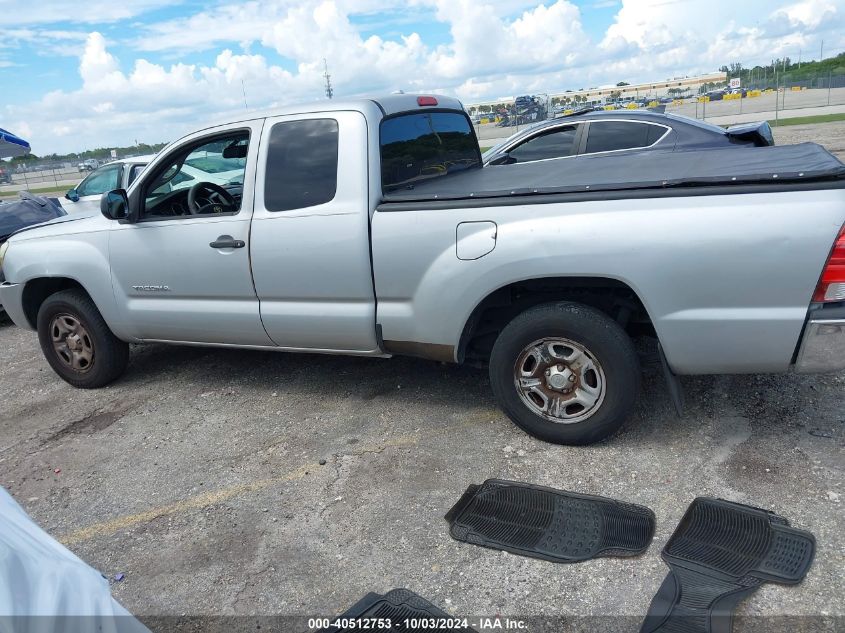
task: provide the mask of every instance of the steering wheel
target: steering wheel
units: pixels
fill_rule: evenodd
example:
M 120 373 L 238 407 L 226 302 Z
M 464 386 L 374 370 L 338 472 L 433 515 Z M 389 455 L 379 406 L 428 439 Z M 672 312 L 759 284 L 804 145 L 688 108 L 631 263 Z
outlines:
M 198 182 L 189 189 L 187 199 L 187 204 L 190 214 L 194 215 L 212 213 L 217 214 L 231 212 L 237 210 L 237 203 L 234 197 L 223 187 L 214 183 L 208 182 Z M 200 195 L 201 192 L 206 193 L 205 197 Z

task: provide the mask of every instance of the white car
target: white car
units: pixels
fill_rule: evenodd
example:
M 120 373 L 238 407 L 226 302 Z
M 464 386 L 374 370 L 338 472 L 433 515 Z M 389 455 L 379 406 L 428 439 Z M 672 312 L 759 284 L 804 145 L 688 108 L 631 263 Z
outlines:
M 86 160 L 78 164 L 78 171 L 92 171 L 96 169 L 100 166 L 100 162 L 96 159 L 86 159 Z
M 152 155 L 117 160 L 97 168 L 88 175 L 75 187 L 69 190 L 61 201 L 62 207 L 70 213 L 77 213 L 81 211 L 89 211 L 98 212 L 100 199 L 103 193 L 118 188 L 127 188 L 135 179 L 152 159 Z
M 148 155 L 117 160 L 101 167 L 90 174 L 74 188 L 68 191 L 61 202 L 66 211 L 75 213 L 82 212 L 99 212 L 100 199 L 103 193 L 119 188 L 127 189 L 155 156 Z M 242 159 L 223 158 L 221 154 L 209 152 L 188 156 L 177 177 L 168 183 L 169 190 L 176 190 L 189 187 L 196 182 L 211 182 L 222 186 L 228 184 L 243 184 L 240 180 L 243 174 Z

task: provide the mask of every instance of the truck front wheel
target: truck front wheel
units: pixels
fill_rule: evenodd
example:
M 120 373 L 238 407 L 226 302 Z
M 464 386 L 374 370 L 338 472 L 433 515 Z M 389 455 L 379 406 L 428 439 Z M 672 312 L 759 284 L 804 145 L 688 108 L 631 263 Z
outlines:
M 499 404 L 512 421 L 528 433 L 540 439 L 557 444 L 584 445 L 606 438 L 619 429 L 633 408 L 640 389 L 640 370 L 638 358 L 630 338 L 618 324 L 602 312 L 581 304 L 561 302 L 540 305 L 529 309 L 514 318 L 500 333 L 493 347 L 489 367 L 492 390 Z
M 37 328 L 39 340 L 45 358 L 56 373 L 69 384 L 79 388 L 99 388 L 112 382 L 124 372 L 128 362 L 129 352 L 128 344 L 117 338 L 110 330 L 90 297 L 84 291 L 73 289 L 56 293 L 47 298 L 40 307 L 37 318 Z

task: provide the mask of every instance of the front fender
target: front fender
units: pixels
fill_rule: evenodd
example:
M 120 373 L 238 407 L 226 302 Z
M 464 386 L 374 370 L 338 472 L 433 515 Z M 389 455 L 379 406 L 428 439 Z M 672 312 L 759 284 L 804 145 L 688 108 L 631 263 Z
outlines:
M 119 338 L 130 340 L 121 326 L 112 289 L 108 256 L 109 231 L 93 232 L 25 238 L 25 234 L 18 238 L 13 237 L 3 265 L 3 271 L 8 285 L 15 286 L 16 290 L 4 290 L 3 295 L 9 303 L 7 309 L 16 324 L 32 328 L 34 323 L 22 324 L 20 316 L 25 313 L 24 298 L 27 285 L 39 279 L 67 279 L 77 283 L 89 294 L 109 327 Z

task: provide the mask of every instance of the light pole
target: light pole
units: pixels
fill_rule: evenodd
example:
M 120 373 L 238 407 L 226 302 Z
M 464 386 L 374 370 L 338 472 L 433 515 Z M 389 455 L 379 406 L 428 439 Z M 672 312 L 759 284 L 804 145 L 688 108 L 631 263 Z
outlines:
M 332 99 L 333 95 L 333 90 L 330 79 L 330 75 L 328 71 L 326 59 L 324 57 L 324 75 L 326 84 L 325 89 L 325 93 L 328 99 Z

